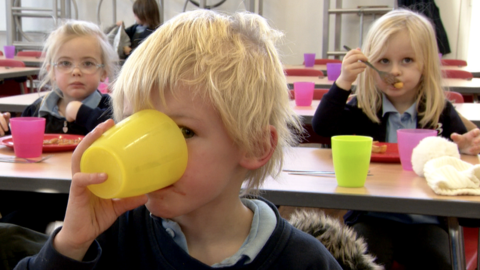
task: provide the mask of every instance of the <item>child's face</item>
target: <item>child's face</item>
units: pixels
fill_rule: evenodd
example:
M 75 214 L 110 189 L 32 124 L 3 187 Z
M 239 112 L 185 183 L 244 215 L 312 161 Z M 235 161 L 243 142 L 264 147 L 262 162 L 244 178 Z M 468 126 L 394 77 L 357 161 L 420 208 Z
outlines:
M 54 70 L 54 80 L 66 99 L 81 101 L 94 92 L 97 88 L 100 82 L 105 80 L 106 76 L 106 73 L 103 68 L 94 69 L 94 73 L 86 72 L 82 71 L 82 65 L 92 66 L 91 65 L 103 64 L 101 58 L 101 48 L 96 38 L 92 36 L 84 36 L 71 39 L 61 46 L 54 60 L 56 64 L 68 65 L 69 63 L 76 67 L 71 70 L 67 71 L 59 66 L 51 66 Z
M 381 56 L 379 61 L 373 63 L 375 67 L 382 71 L 390 72 L 396 76 L 403 84 L 403 88 L 397 88 L 384 82 L 376 72 L 375 75 L 375 82 L 377 87 L 393 102 L 405 102 L 413 104 L 422 74 L 422 70 L 419 69 L 414 51 L 410 43 L 410 39 L 406 31 L 401 31 L 391 37 L 387 46 L 385 53 Z
M 164 113 L 174 120 L 182 130 L 187 142 L 188 154 L 188 164 L 185 172 L 179 181 L 169 187 L 147 194 L 149 200 L 146 205 L 150 212 L 155 215 L 166 218 L 172 218 L 198 212 L 199 208 L 201 213 L 211 213 L 216 209 L 224 207 L 226 202 L 230 203 L 234 200 L 238 200 L 240 188 L 247 171 L 239 164 L 243 155 L 241 150 L 236 146 L 228 135 L 218 112 L 207 102 L 203 101 L 199 95 L 192 95 L 188 88 L 182 86 L 175 90 L 177 96 L 173 97 L 167 90 L 166 97 L 166 108 L 159 100 L 158 93 L 153 94 L 152 100 L 156 101 L 155 108 Z M 229 206 L 225 211 L 231 210 Z

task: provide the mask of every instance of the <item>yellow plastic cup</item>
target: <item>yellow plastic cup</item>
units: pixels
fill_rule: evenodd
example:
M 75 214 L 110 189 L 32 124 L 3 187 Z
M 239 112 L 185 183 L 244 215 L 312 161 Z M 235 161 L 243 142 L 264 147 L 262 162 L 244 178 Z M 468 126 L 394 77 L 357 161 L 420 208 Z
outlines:
M 106 173 L 109 177 L 104 183 L 88 186 L 91 192 L 103 199 L 129 197 L 144 194 L 169 186 L 178 180 L 183 174 L 187 166 L 188 154 L 185 138 L 176 123 L 166 115 L 156 110 L 142 110 L 123 120 L 107 131 L 86 150 L 82 156 L 80 166 L 82 172 L 91 173 Z
M 363 187 L 365 183 L 369 168 L 372 149 L 373 138 L 367 136 L 345 135 L 340 136 L 334 136 L 331 138 L 332 146 L 332 155 L 335 174 L 338 186 L 345 187 Z

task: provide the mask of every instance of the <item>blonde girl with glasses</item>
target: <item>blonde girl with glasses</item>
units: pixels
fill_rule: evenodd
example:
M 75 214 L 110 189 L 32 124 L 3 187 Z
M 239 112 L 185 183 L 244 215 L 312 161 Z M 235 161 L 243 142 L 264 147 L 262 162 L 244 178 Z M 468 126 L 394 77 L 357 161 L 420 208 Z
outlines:
M 110 96 L 106 94 L 101 94 L 97 89 L 100 83 L 114 74 L 117 56 L 104 34 L 97 25 L 89 22 L 79 21 L 68 21 L 50 34 L 44 46 L 45 60 L 40 73 L 41 82 L 40 89 L 49 88 L 53 90 L 45 96 L 38 99 L 24 110 L 21 116 L 45 117 L 46 121 L 45 133 L 53 133 L 86 135 L 100 123 L 112 117 Z M 63 220 L 65 213 L 68 196 L 67 194 L 55 194 L 0 191 L 0 222 L 12 223 L 26 227 L 36 231 L 45 232 L 49 223 L 58 220 Z M 0 136 L 9 131 L 8 127 L 9 113 L 0 114 Z
M 38 89 L 51 89 L 52 92 L 38 99 L 24 110 L 21 116 L 37 116 L 46 118 L 46 124 L 45 133 L 53 133 L 86 135 L 99 123 L 111 118 L 110 95 L 100 93 L 97 89 L 100 83 L 113 76 L 116 70 L 115 66 L 117 55 L 109 43 L 107 38 L 98 26 L 92 23 L 83 21 L 68 21 L 50 34 L 44 46 L 45 59 L 40 73 L 41 83 Z M 8 129 L 9 113 L 0 114 L 0 135 L 4 136 Z

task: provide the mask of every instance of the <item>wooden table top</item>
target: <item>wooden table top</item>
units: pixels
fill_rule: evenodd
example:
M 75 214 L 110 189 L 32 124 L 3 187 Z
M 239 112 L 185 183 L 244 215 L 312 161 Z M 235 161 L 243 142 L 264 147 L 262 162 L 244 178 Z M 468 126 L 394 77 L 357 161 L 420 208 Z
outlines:
M 28 67 L 0 67 L 0 79 L 4 79 L 18 77 L 36 75 L 38 75 L 40 71 L 40 68 Z
M 464 94 L 480 94 L 480 78 L 474 78 L 470 80 L 460 79 L 454 79 L 448 78 L 443 80 L 446 88 L 447 88 L 451 91 L 455 91 Z M 290 88 L 293 89 L 293 83 L 301 81 L 308 82 L 314 82 L 316 88 L 330 88 L 334 82 L 329 80 L 326 76 L 322 77 L 302 76 L 286 76 L 287 82 Z
M 463 70 L 472 73 L 473 77 L 478 78 L 480 77 L 480 67 L 478 66 L 443 66 L 442 64 L 441 69 L 444 70 L 448 70 L 446 69 L 453 70 Z M 306 67 L 303 65 L 283 65 L 284 69 L 313 69 L 322 71 L 325 75 L 327 70 L 326 65 L 314 65 L 314 67 Z
M 467 119 L 471 121 L 475 124 L 480 128 L 480 103 L 454 103 L 455 109 Z M 297 114 L 303 117 L 304 122 L 310 124 L 317 108 L 321 100 L 313 100 L 311 106 L 296 106 L 295 101 L 291 99 L 290 105 Z M 1 100 L 0 102 L 0 109 L 1 107 Z

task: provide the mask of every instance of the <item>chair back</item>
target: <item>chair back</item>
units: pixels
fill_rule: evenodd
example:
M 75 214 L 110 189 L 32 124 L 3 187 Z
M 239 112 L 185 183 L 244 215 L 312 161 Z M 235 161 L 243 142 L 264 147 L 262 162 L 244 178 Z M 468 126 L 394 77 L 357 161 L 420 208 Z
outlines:
M 23 88 L 26 93 L 28 90 L 26 83 L 26 77 L 17 77 L 19 78 L 5 79 L 3 83 L 4 84 L 0 84 L 0 97 L 5 97 L 14 95 L 18 95 L 22 94 L 22 86 L 21 86 L 23 83 Z M 12 59 L 0 59 L 0 66 L 5 67 L 25 67 L 25 63 L 24 62 Z
M 17 56 L 24 56 L 31 57 L 35 57 L 39 58 L 42 57 L 42 51 L 19 51 L 17 54 Z
M 473 78 L 473 74 L 471 72 L 463 70 L 456 70 L 444 69 L 446 70 L 442 70 L 442 73 L 443 77 L 448 78 L 467 79 L 469 80 Z
M 446 91 L 445 93 L 448 100 L 453 103 L 464 103 L 464 97 L 460 93 L 453 91 Z
M 0 50 L 0 56 L 3 56 L 4 55 L 2 50 L 1 52 Z
M 455 59 L 441 59 L 441 64 L 444 66 L 458 66 L 462 67 L 463 66 L 467 66 L 467 62 L 465 60 Z
M 286 76 L 324 76 L 323 72 L 319 70 L 309 69 L 284 69 L 284 72 Z

